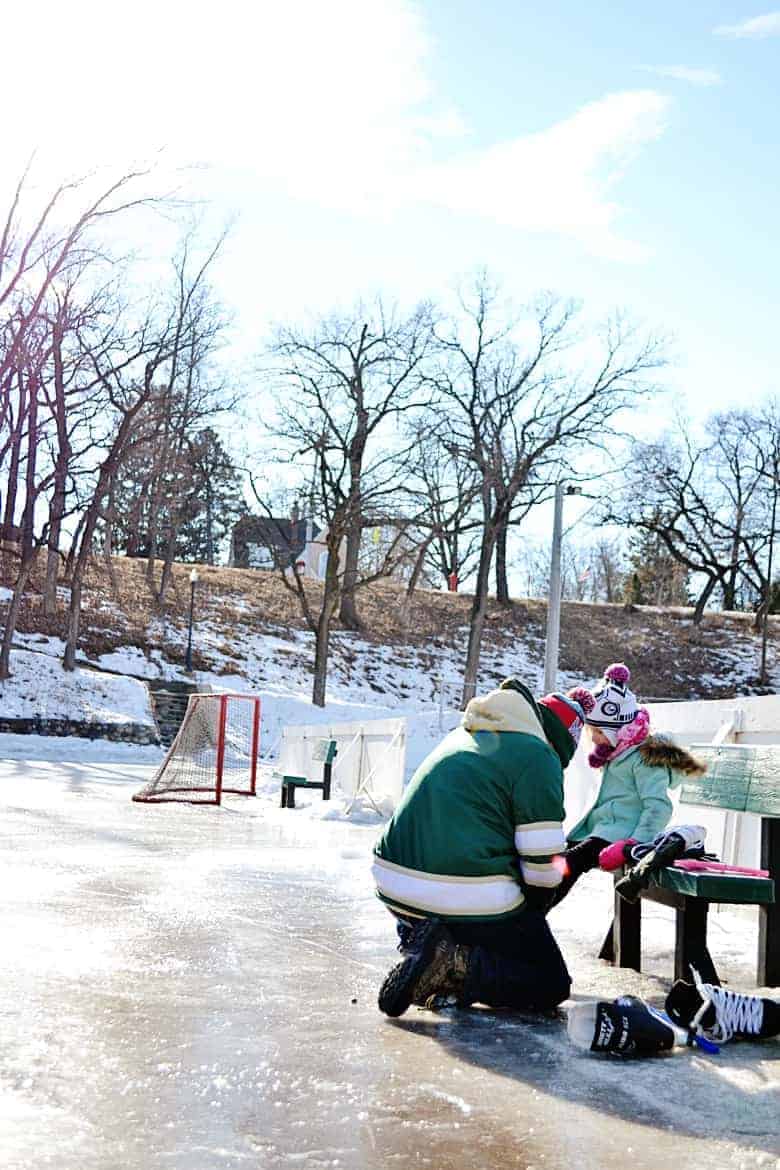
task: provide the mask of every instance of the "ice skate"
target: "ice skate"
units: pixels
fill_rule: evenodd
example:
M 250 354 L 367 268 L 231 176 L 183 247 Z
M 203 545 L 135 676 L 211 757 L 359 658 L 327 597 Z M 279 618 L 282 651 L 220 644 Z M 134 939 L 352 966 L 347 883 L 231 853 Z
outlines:
M 666 1012 L 676 1022 L 716 1044 L 723 1044 L 734 1038 L 760 1038 L 770 1034 L 764 1028 L 764 1001 L 760 997 L 738 993 L 702 981 L 698 973 L 692 968 L 694 983 L 679 980 L 675 982 L 666 1000 Z

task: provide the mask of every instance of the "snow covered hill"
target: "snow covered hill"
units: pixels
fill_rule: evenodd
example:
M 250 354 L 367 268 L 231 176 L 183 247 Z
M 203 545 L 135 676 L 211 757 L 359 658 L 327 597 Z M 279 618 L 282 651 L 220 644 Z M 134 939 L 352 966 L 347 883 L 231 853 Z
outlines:
M 327 709 L 313 708 L 310 701 L 314 645 L 294 599 L 273 573 L 203 566 L 195 597 L 193 648 L 195 679 L 201 686 L 259 693 L 263 699 L 263 753 L 273 750 L 284 724 L 404 715 L 411 721 L 409 742 L 421 748 L 457 719 L 471 597 L 421 590 L 405 615 L 401 588 L 393 583 L 376 583 L 358 595 L 364 629 L 358 633 L 335 627 L 332 638 Z M 13 677 L 0 686 L 0 714 L 71 718 L 99 721 L 151 721 L 143 679 L 183 680 L 189 603 L 189 566 L 175 565 L 172 589 L 163 607 L 155 604 L 144 579 L 144 562 L 115 558 L 109 574 L 104 562 L 94 562 L 87 580 L 79 670 L 67 676 L 60 668 L 68 589 L 60 587 L 61 611 L 52 619 L 44 616 L 36 582 L 24 602 L 12 656 Z M 747 615 L 708 615 L 701 627 L 693 627 L 690 611 L 566 603 L 562 617 L 560 685 L 594 682 L 608 662 L 622 658 L 631 665 L 636 688 L 645 699 L 724 697 L 755 691 L 760 647 Z M 487 690 L 508 675 L 521 676 L 537 691 L 542 685 L 546 611 L 542 601 L 524 600 L 503 609 L 491 602 L 486 622 L 479 685 Z M 773 619 L 769 651 L 772 682 L 780 690 L 777 621 Z M 0 617 L 11 594 L 0 587 Z

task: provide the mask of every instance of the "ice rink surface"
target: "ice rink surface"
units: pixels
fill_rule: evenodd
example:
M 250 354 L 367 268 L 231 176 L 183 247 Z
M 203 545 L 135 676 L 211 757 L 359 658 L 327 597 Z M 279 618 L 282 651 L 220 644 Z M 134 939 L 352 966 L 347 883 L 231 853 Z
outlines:
M 349 1170 L 520 1168 L 524 1170 L 744 1170 L 780 1166 L 780 1043 L 730 1045 L 717 1058 L 690 1052 L 633 1062 L 595 1058 L 570 1046 L 563 1021 L 473 1010 L 436 1015 L 415 1008 L 393 1023 L 375 1009 L 377 986 L 396 956 L 391 918 L 374 898 L 367 865 L 377 826 L 324 818 L 322 806 L 282 811 L 269 796 L 212 807 L 138 805 L 129 800 L 150 769 L 104 763 L 33 763 L 0 761 L 3 939 L 0 957 L 0 1167 L 4 1170 L 220 1170 L 339 1167 Z M 593 958 L 608 922 L 609 879 L 592 873 L 550 917 L 574 976 L 575 998 L 636 993 L 660 1004 L 670 983 L 673 928 L 662 907 L 647 926 L 648 974 L 615 971 Z M 756 923 L 750 918 L 713 915 L 713 950 L 722 975 L 737 989 L 752 989 Z

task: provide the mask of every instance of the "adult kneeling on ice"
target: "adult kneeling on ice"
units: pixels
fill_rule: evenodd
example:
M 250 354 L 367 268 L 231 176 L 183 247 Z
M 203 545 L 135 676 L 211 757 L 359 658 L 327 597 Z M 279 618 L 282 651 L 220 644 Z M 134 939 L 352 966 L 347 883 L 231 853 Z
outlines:
M 375 849 L 373 872 L 378 895 L 397 919 L 401 953 L 408 956 L 390 971 L 379 992 L 379 1008 L 389 1016 L 400 1016 L 412 1003 L 422 1007 L 438 997 L 454 997 L 461 1007 L 478 1001 L 489 1006 L 550 1010 L 568 997 L 571 983 L 568 970 L 544 915 L 563 873 L 556 856 L 564 850 L 563 770 L 573 757 L 592 696 L 585 690 L 547 696 L 537 702 L 527 687 L 511 678 L 497 690 L 469 702 L 460 725 L 420 765 Z

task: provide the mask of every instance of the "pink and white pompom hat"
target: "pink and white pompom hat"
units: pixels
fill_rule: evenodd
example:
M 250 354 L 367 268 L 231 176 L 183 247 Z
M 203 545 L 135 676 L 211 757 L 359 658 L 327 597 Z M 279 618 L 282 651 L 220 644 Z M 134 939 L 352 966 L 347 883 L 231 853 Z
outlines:
M 603 678 L 593 692 L 594 702 L 593 708 L 586 716 L 586 723 L 598 728 L 603 732 L 613 745 L 617 743 L 618 734 L 625 727 L 634 722 L 640 710 L 636 696 L 628 686 L 631 676 L 629 668 L 624 663 L 614 663 L 606 668 Z

